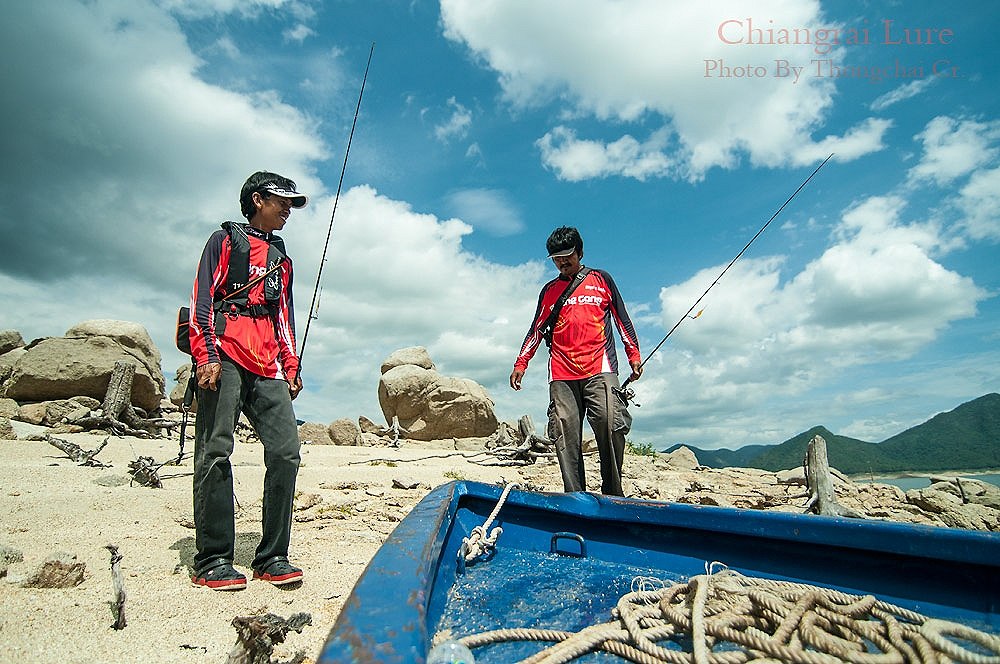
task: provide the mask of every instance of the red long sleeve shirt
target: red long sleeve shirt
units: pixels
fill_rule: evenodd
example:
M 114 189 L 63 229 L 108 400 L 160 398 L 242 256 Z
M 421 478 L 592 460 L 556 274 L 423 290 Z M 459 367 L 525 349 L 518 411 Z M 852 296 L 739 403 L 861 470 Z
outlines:
M 629 363 L 642 360 L 636 333 L 620 294 L 610 274 L 602 270 L 592 269 L 566 301 L 554 326 L 549 363 L 549 380 L 575 380 L 587 378 L 602 373 L 617 373 L 618 369 L 612 322 L 618 328 Z M 513 367 L 517 370 L 524 371 L 543 339 L 540 330 L 569 281 L 560 276 L 547 283 L 540 292 L 535 315 Z
M 191 316 L 189 334 L 192 352 L 198 366 L 219 361 L 219 350 L 244 368 L 260 376 L 284 379 L 298 371 L 298 361 L 295 345 L 294 313 L 292 299 L 292 266 L 287 256 L 279 269 L 247 290 L 248 305 L 265 305 L 264 282 L 276 277 L 281 280 L 281 292 L 274 316 L 228 316 L 222 336 L 216 334 L 213 303 L 226 295 L 231 243 L 228 233 L 219 229 L 208 239 L 199 263 L 191 299 Z M 268 270 L 268 249 L 272 234 L 262 232 L 244 223 L 239 225 L 250 241 L 250 279 Z

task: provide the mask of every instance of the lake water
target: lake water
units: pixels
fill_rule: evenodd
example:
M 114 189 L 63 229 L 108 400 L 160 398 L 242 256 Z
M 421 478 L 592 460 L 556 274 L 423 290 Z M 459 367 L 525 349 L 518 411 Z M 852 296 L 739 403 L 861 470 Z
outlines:
M 858 477 L 853 480 L 860 483 L 869 483 L 873 481 L 877 483 L 887 484 L 896 486 L 904 490 L 927 488 L 930 484 L 930 477 L 924 477 L 874 478 L 874 480 Z M 957 476 L 964 479 L 974 479 L 1000 486 L 1000 474 L 981 474 L 983 475 L 963 474 L 941 473 L 934 476 L 946 475 L 949 476 Z

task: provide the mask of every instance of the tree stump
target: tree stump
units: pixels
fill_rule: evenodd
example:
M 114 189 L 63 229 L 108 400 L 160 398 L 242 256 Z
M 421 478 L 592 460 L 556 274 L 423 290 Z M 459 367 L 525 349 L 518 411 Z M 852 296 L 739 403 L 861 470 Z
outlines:
M 132 385 L 136 369 L 135 363 L 119 359 L 115 364 L 111 375 L 100 415 L 78 418 L 68 423 L 79 425 L 86 429 L 104 428 L 110 430 L 117 435 L 125 435 L 143 438 L 149 438 L 161 429 L 171 429 L 179 423 L 165 418 L 147 419 L 139 416 L 131 404 Z
M 540 451 L 551 452 L 552 441 L 545 437 L 537 434 L 533 423 L 530 416 L 526 414 L 521 417 L 518 421 L 518 428 L 522 438 L 529 447 Z
M 809 442 L 804 463 L 806 479 L 810 497 L 805 507 L 805 511 L 827 516 L 839 516 L 857 518 L 865 518 L 862 514 L 841 505 L 837 502 L 831 471 L 829 464 L 826 441 L 818 434 Z

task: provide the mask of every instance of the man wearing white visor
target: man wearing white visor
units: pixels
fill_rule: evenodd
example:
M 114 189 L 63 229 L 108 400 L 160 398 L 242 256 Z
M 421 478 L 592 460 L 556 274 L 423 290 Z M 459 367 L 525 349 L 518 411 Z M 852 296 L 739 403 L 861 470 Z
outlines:
M 294 491 L 301 453 L 292 401 L 302 389 L 296 350 L 292 294 L 292 265 L 276 232 L 286 225 L 292 209 L 305 207 L 307 200 L 292 180 L 263 170 L 250 176 L 241 189 L 240 204 L 245 223 L 227 222 L 208 239 L 197 270 L 190 307 L 189 335 L 198 386 L 193 489 L 196 550 L 192 583 L 216 590 L 240 590 L 247 586 L 246 576 L 235 568 L 235 522 L 231 454 L 233 450 L 235 425 L 243 412 L 263 443 L 265 468 L 262 509 L 262 537 L 250 564 L 254 578 L 278 585 L 301 583 L 304 573 L 288 561 Z

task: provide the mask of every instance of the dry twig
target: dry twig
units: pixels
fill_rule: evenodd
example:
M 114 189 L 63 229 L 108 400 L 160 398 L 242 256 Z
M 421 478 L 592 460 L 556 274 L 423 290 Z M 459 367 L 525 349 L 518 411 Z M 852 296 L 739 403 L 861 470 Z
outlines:
M 113 600 L 111 603 L 112 612 L 115 618 L 112 628 L 116 630 L 121 630 L 125 628 L 127 624 L 125 614 L 125 609 L 126 593 L 124 585 L 124 580 L 120 568 L 120 562 L 123 557 L 119 552 L 117 546 L 113 544 L 109 544 L 104 548 L 108 549 L 111 555 L 111 571 L 113 587 Z

